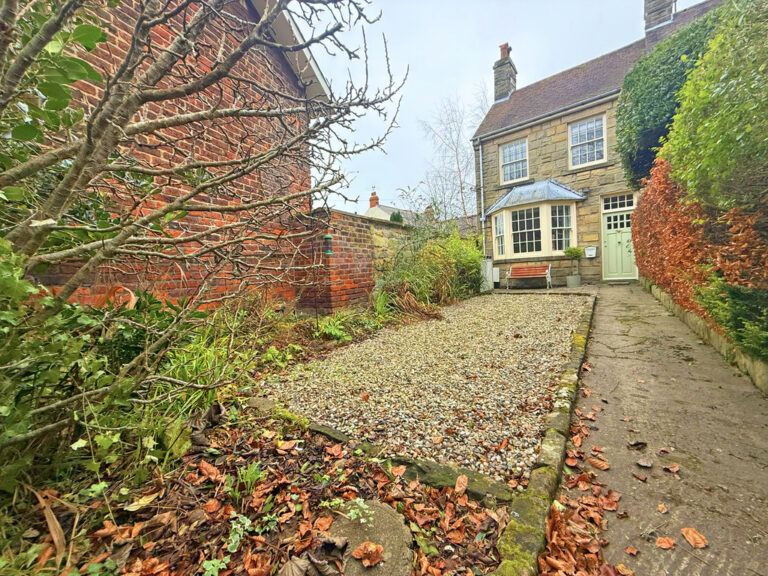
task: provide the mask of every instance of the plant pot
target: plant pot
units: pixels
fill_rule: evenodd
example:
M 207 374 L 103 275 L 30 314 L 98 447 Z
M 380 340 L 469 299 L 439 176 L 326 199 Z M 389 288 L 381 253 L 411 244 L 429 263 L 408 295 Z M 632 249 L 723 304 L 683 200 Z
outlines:
M 566 278 L 566 283 L 567 287 L 572 288 L 581 286 L 581 277 L 578 273 L 573 275 L 568 275 Z

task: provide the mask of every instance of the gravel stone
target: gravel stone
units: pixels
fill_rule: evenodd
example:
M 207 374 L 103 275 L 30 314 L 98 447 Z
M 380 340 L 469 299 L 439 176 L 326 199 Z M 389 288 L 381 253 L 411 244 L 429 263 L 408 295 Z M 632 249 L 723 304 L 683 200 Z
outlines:
M 568 360 L 572 337 L 589 297 L 537 294 L 494 294 L 471 299 L 443 309 L 444 320 L 425 321 L 382 331 L 369 339 L 334 351 L 327 357 L 271 379 L 263 391 L 296 412 L 341 431 L 358 441 L 366 441 L 383 446 L 387 454 L 430 459 L 445 464 L 466 467 L 501 480 L 528 476 L 536 458 L 560 372 Z M 496 452 L 506 438 L 508 443 L 504 451 Z

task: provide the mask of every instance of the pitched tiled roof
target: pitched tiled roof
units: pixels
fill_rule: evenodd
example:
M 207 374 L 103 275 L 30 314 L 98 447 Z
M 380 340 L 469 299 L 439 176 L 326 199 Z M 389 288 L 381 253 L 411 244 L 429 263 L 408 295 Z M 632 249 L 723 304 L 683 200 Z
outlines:
M 586 197 L 566 186 L 552 179 L 548 179 L 512 188 L 487 210 L 486 215 L 490 215 L 502 209 L 536 203 L 542 202 L 561 201 L 584 201 Z
M 409 210 L 399 208 L 380 204 L 379 203 L 378 207 L 390 216 L 394 213 L 398 212 L 402 215 L 404 224 L 413 224 L 417 218 L 417 214 Z
M 614 51 L 515 91 L 507 99 L 494 104 L 475 133 L 474 138 L 539 119 L 560 111 L 620 91 L 625 76 L 635 64 L 655 43 L 686 25 L 721 3 L 723 0 L 708 0 L 674 14 L 674 20 L 669 24 L 653 31 L 645 38 Z

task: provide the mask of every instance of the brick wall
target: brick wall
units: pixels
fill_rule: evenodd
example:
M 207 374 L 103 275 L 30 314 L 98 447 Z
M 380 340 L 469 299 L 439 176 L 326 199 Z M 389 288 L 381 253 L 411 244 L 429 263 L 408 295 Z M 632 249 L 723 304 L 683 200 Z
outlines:
M 254 118 L 231 119 L 166 129 L 157 135 L 137 137 L 121 146 L 120 152 L 127 161 L 158 169 L 169 168 L 191 157 L 205 161 L 234 159 L 245 154 L 268 150 L 293 130 L 302 130 L 306 123 L 306 117 L 292 118 L 294 125 Z M 232 76 L 244 80 L 226 80 L 197 95 L 168 102 L 145 105 L 134 122 L 219 107 L 268 105 L 276 100 L 271 92 L 302 96 L 297 79 L 286 60 L 273 49 L 260 47 L 251 50 L 232 72 Z M 111 285 L 120 284 L 130 288 L 149 290 L 162 297 L 177 298 L 195 293 L 216 262 L 212 254 L 192 261 L 172 261 L 149 257 L 123 257 L 99 268 L 89 281 L 76 292 L 75 298 L 84 303 L 99 304 Z M 214 193 L 197 197 L 199 201 L 225 206 L 292 193 L 309 187 L 309 170 L 305 155 L 295 150 L 289 157 L 284 157 L 240 178 Z M 295 230 L 295 220 L 286 206 L 282 214 L 223 212 L 193 212 L 167 226 L 171 234 L 192 234 L 214 227 L 220 230 L 211 240 L 225 242 L 241 234 L 254 235 L 258 230 L 285 231 Z M 253 267 L 248 272 L 250 285 L 267 286 L 276 296 L 287 299 L 295 297 L 293 282 L 303 279 L 298 275 L 265 271 L 305 264 L 296 258 L 293 245 L 278 245 L 268 240 L 253 240 L 242 245 L 241 260 Z M 82 54 L 105 78 L 110 77 L 122 62 L 130 44 L 137 13 L 138 0 L 128 0 L 100 13 L 107 25 L 108 40 L 92 52 Z M 175 178 L 155 177 L 155 193 L 137 205 L 117 182 L 103 181 L 91 190 L 112 199 L 114 214 L 127 215 L 146 214 L 186 193 L 190 189 Z M 213 24 L 202 36 L 185 62 L 176 64 L 176 74 L 161 81 L 163 88 L 187 82 L 201 72 L 209 71 L 218 57 L 219 40 L 226 36 L 230 40 L 238 34 Z M 36 280 L 53 287 L 62 286 L 82 263 L 71 260 L 41 273 Z M 79 82 L 76 93 L 87 113 L 97 105 L 103 93 L 101 85 Z M 219 273 L 212 284 L 212 295 L 221 295 L 235 289 L 242 284 L 230 267 Z M 174 36 L 168 28 L 157 28 L 153 36 L 154 51 L 169 44 Z M 255 17 L 245 5 L 233 3 L 226 8 L 242 19 Z M 223 227 L 248 219 L 259 220 L 258 227 L 225 231 Z M 178 254 L 188 254 L 200 248 L 200 243 L 178 245 Z M 309 199 L 304 199 L 289 208 L 309 212 Z M 181 30 L 178 21 L 173 29 Z
M 331 225 L 328 230 L 334 237 L 329 243 L 320 232 L 314 239 L 310 249 L 316 256 L 321 256 L 323 267 L 314 272 L 314 282 L 301 296 L 301 306 L 313 310 L 316 304 L 321 313 L 330 313 L 346 307 L 367 305 L 376 281 L 387 268 L 397 246 L 397 241 L 408 234 L 408 228 L 399 224 L 335 210 L 328 210 L 319 215 Z M 332 256 L 324 253 L 329 245 L 333 251 Z
M 552 178 L 586 196 L 586 200 L 576 204 L 577 245 L 583 247 L 590 245 L 597 245 L 597 257 L 580 261 L 580 273 L 585 280 L 598 281 L 602 279 L 601 209 L 601 196 L 629 192 L 623 173 L 616 149 L 615 112 L 617 100 L 612 100 L 589 108 L 551 119 L 483 143 L 483 160 L 485 203 L 486 210 L 509 189 L 510 185 L 500 185 L 499 148 L 503 145 L 522 138 L 528 138 L 528 169 L 530 182 Z M 605 163 L 579 169 L 568 169 L 568 123 L 604 113 L 606 117 L 607 155 Z M 499 267 L 502 280 L 511 264 L 528 264 L 540 262 L 552 262 L 553 284 L 563 285 L 572 267 L 571 261 L 563 257 L 543 257 L 539 258 L 498 260 L 493 265 Z M 492 256 L 491 218 L 487 218 L 484 229 L 487 255 Z M 476 177 L 479 185 L 479 156 L 476 149 L 475 160 Z M 478 194 L 477 205 L 480 214 L 480 199 Z

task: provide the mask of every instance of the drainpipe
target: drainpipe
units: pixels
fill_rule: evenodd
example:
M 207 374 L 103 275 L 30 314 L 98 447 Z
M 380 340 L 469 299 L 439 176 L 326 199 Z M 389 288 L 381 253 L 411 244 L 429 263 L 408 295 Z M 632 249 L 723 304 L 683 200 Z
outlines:
M 483 156 L 482 143 L 480 137 L 477 138 L 477 143 L 479 147 L 480 182 L 481 215 L 480 216 L 483 253 L 483 257 L 486 257 L 485 221 L 486 221 L 484 203 L 484 185 L 483 162 Z

